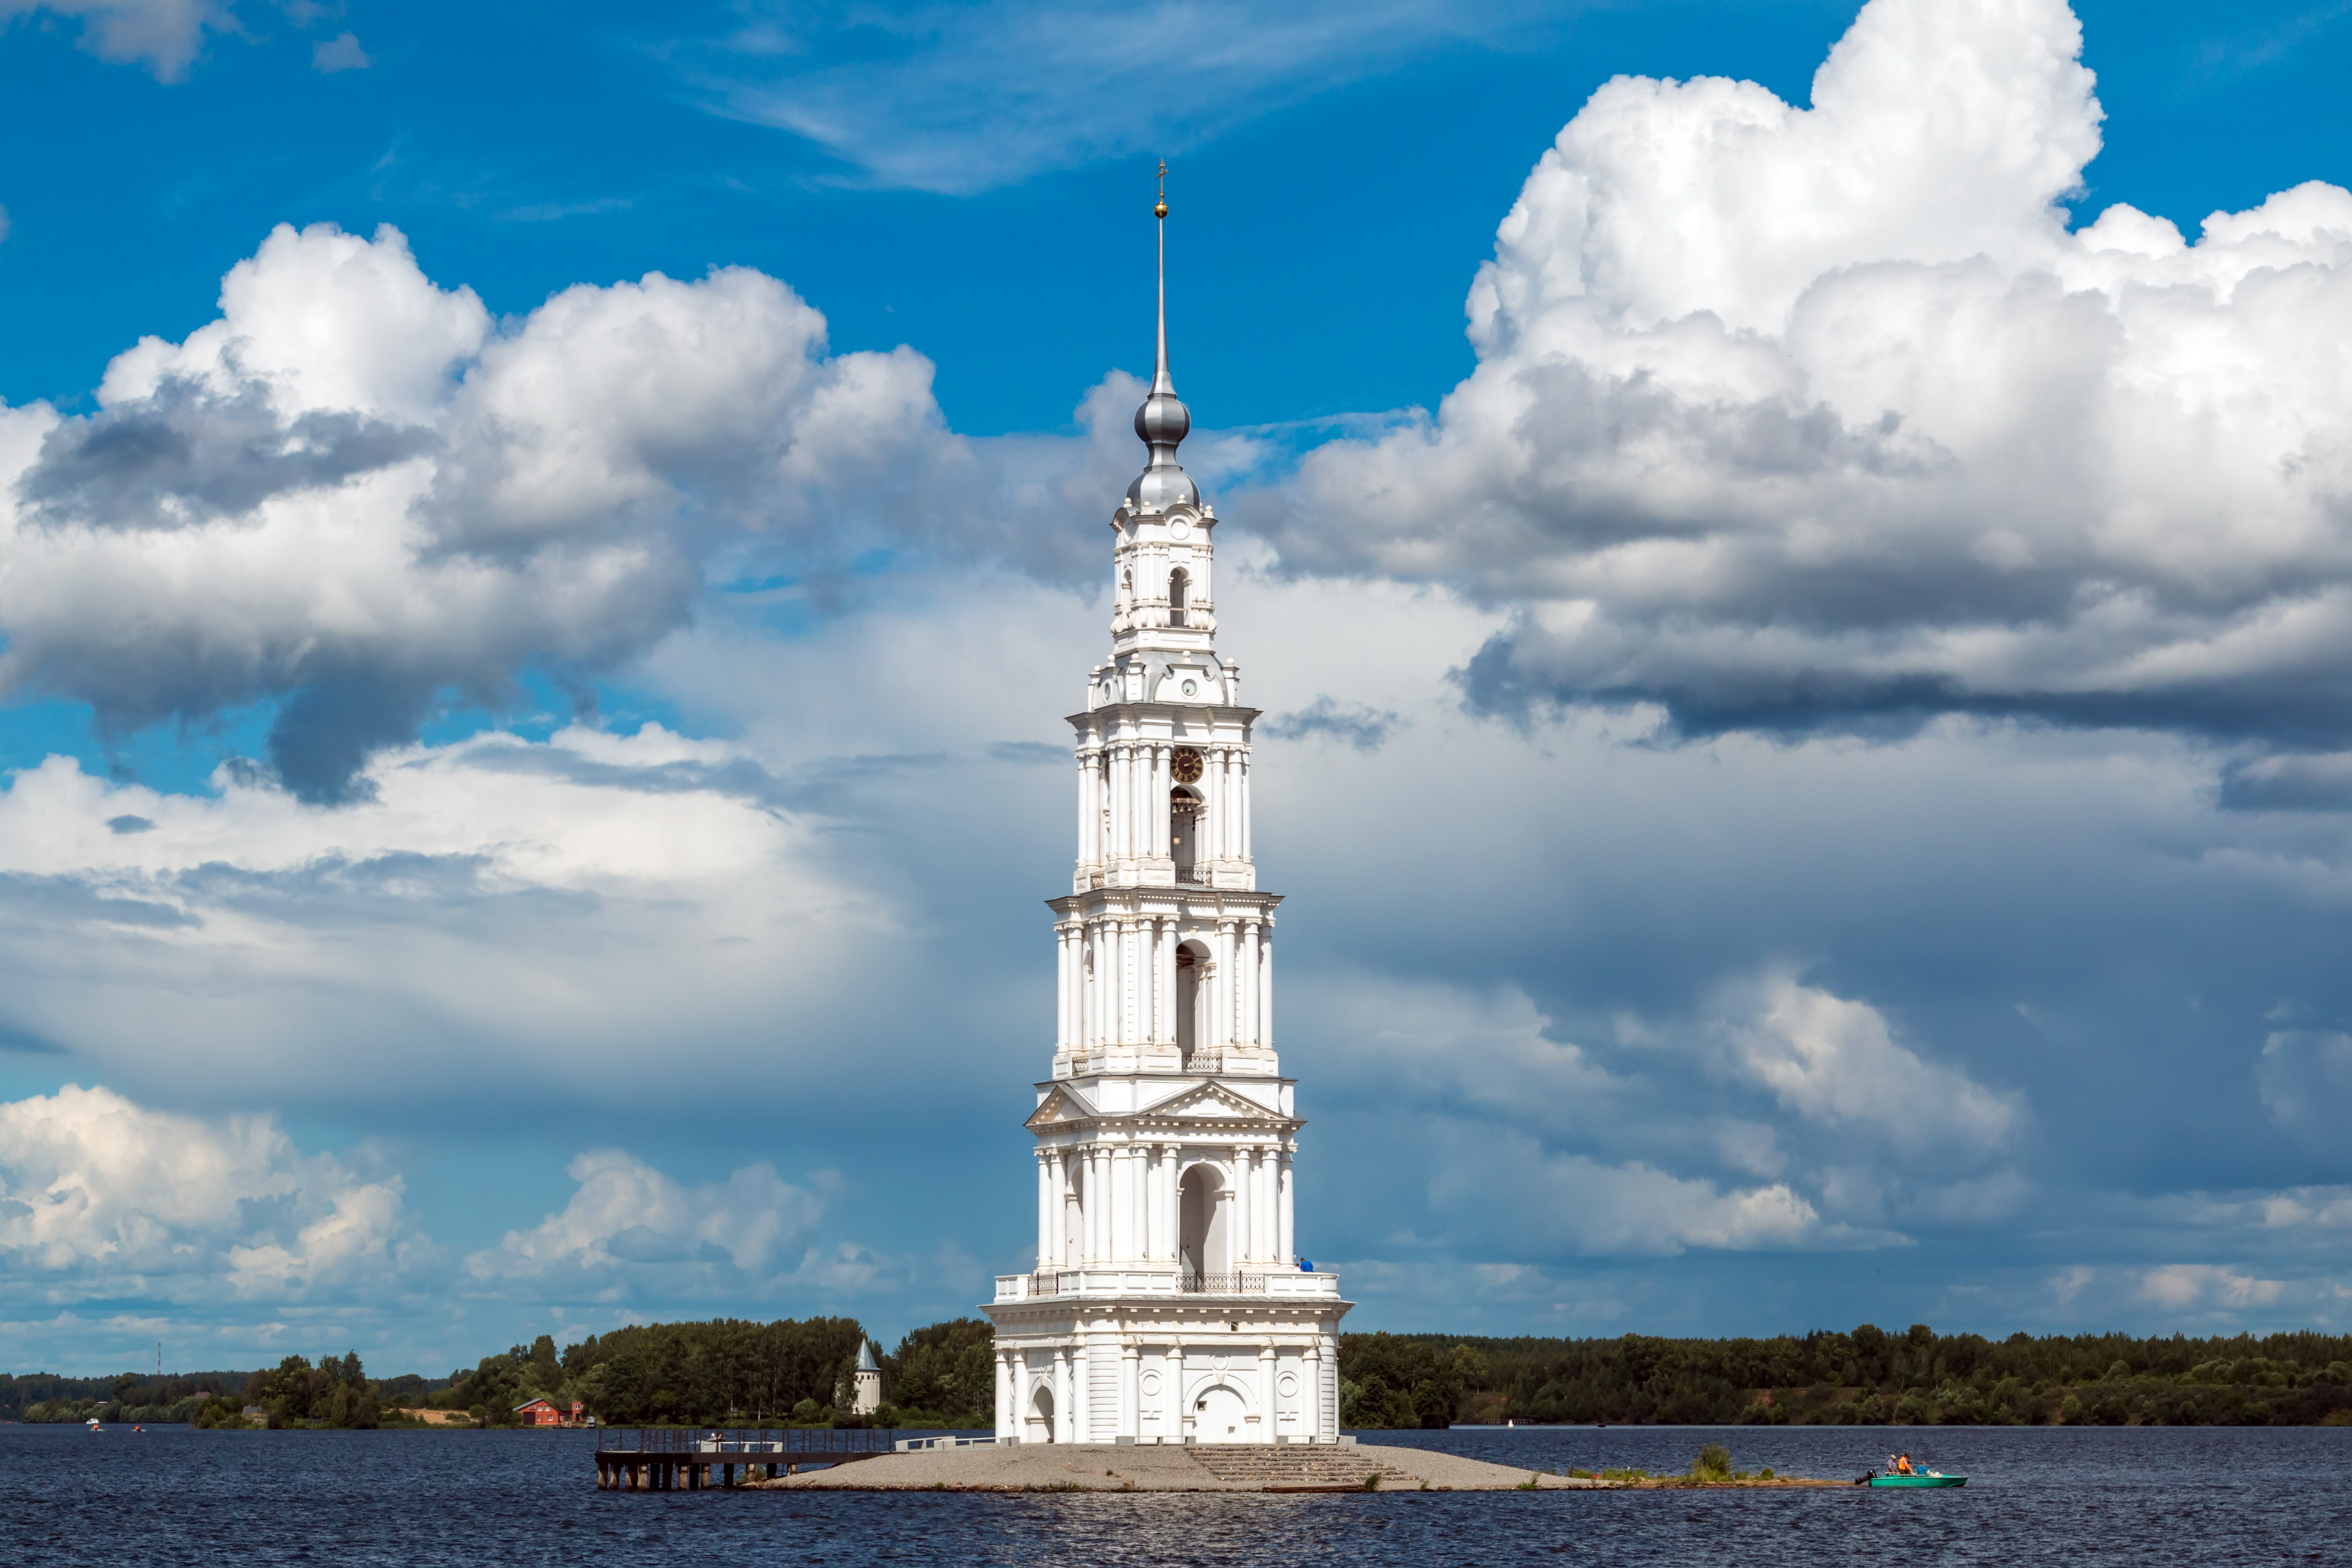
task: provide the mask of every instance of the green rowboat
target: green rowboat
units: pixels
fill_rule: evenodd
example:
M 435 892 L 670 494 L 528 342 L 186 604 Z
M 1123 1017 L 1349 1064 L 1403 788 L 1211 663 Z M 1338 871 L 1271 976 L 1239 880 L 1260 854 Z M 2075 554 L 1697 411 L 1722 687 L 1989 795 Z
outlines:
M 1948 1476 L 1928 1473 L 1909 1476 L 1894 1474 L 1874 1475 L 1868 1479 L 1867 1485 L 1875 1488 L 1946 1488 L 1965 1486 L 1967 1478 L 1963 1476 Z

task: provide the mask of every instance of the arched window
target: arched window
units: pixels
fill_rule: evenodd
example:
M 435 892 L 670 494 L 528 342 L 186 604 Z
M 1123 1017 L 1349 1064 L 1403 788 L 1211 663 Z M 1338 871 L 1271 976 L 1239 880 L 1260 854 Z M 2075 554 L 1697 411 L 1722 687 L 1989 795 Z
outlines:
M 1180 567 L 1171 571 L 1169 586 L 1169 599 L 1171 609 L 1171 625 L 1174 626 L 1187 626 L 1186 613 L 1188 599 L 1189 579 L 1185 570 Z

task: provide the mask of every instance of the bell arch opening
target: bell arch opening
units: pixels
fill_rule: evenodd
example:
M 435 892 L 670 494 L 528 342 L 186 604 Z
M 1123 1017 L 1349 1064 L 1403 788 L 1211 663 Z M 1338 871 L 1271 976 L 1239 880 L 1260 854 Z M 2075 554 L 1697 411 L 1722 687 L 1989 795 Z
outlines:
M 1204 997 L 1210 968 L 1208 954 L 1198 943 L 1188 941 L 1180 944 L 1176 953 L 1175 1016 L 1177 1046 L 1182 1064 L 1189 1068 L 1201 1040 L 1202 1024 L 1213 1013 Z
M 1181 1181 L 1179 1268 L 1194 1289 L 1206 1289 L 1206 1279 L 1230 1272 L 1230 1192 L 1215 1166 L 1199 1163 L 1187 1171 Z
M 1171 571 L 1169 584 L 1170 626 L 1180 627 L 1187 626 L 1187 612 L 1189 594 L 1189 578 L 1185 569 L 1179 567 Z
M 1180 784 L 1171 791 L 1171 851 L 1178 881 L 1189 882 L 1199 880 L 1200 825 L 1203 804 L 1199 792 L 1186 784 Z

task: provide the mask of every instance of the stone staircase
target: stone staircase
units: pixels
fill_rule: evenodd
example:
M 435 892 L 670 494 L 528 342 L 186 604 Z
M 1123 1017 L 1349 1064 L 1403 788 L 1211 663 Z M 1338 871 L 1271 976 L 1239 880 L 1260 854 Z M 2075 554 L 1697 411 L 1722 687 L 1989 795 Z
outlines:
M 1357 1446 L 1316 1445 L 1206 1444 L 1189 1447 L 1190 1455 L 1222 1481 L 1267 1489 L 1297 1487 L 1360 1489 L 1369 1475 L 1378 1475 L 1381 1488 L 1418 1488 L 1418 1478 L 1393 1467 L 1379 1457 L 1379 1450 Z

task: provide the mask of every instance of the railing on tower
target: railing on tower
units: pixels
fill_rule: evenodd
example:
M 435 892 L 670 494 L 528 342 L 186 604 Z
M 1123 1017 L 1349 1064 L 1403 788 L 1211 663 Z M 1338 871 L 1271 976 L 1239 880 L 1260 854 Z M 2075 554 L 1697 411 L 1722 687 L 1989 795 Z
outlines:
M 1181 1293 L 1208 1293 L 1220 1294 L 1266 1293 L 1266 1277 L 1265 1273 L 1198 1273 L 1184 1271 L 1178 1274 L 1177 1288 Z

